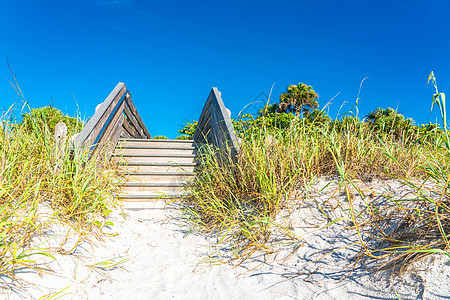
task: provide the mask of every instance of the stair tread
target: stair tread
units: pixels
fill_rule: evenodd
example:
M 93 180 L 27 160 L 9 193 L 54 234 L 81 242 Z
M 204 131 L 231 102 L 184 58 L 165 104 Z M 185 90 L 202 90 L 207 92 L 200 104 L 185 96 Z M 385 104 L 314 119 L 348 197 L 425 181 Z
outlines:
M 119 195 L 125 194 L 127 195 L 131 194 L 136 195 L 164 195 L 183 194 L 187 194 L 187 192 L 183 191 L 134 191 L 132 192 L 123 193 L 119 193 Z
M 197 163 L 183 163 L 165 162 L 128 162 L 125 166 L 159 166 L 178 167 L 194 167 L 198 165 Z
M 134 157 L 185 157 L 194 158 L 197 156 L 194 154 L 169 154 L 171 153 L 163 154 L 131 154 L 123 153 L 125 154 L 116 153 L 111 154 L 114 156 Z
M 193 140 L 163 140 L 141 139 L 120 139 L 113 155 L 114 159 L 118 162 L 120 167 L 124 166 L 122 173 L 128 181 L 121 184 L 122 191 L 118 195 L 119 199 L 126 201 L 155 201 L 159 199 L 179 199 L 191 194 L 183 189 L 195 173 L 192 172 L 194 167 L 198 165 L 195 161 L 195 152 L 202 143 L 197 143 Z M 140 167 L 156 167 L 154 171 L 148 171 L 154 168 L 146 168 L 144 173 L 139 171 Z M 183 170 L 182 167 L 189 167 L 188 171 Z M 126 167 L 132 167 L 131 171 L 126 169 Z M 124 165 L 119 164 L 123 159 Z M 163 167 L 168 167 L 165 172 Z
M 138 142 L 166 142 L 183 143 L 192 143 L 196 141 L 192 140 L 184 140 L 166 139 L 120 139 L 117 141 L 122 142 L 120 141 L 131 142 L 135 141 Z
M 182 187 L 187 183 L 183 182 L 145 182 L 131 181 L 123 184 L 120 186 L 133 187 Z
M 168 150 L 195 150 L 198 148 L 194 146 L 154 146 L 150 145 L 146 146 L 136 145 L 125 144 L 123 145 L 119 145 L 115 148 L 116 150 L 125 149 L 149 149 Z
M 182 197 L 190 195 L 189 193 L 183 192 L 161 192 L 157 193 L 155 192 L 151 193 L 147 192 L 132 192 L 134 193 L 124 194 L 119 194 L 118 197 L 124 199 L 131 199 L 135 198 L 136 199 L 149 199 L 168 198 L 182 198 Z
M 125 171 L 120 173 L 127 175 L 142 175 L 149 176 L 153 175 L 158 176 L 194 176 L 195 174 L 191 172 L 129 172 Z

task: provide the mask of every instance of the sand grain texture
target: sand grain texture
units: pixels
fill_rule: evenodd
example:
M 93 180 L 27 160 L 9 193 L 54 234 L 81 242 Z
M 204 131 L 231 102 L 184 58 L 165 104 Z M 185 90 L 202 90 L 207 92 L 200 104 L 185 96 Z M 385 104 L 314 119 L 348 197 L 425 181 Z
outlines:
M 289 243 L 281 237 L 274 240 L 273 246 L 279 249 L 278 254 L 267 257 L 262 254 L 257 254 L 237 267 L 227 264 L 209 266 L 204 259 L 218 252 L 227 255 L 227 245 L 214 246 L 214 238 L 190 232 L 177 204 L 169 204 L 164 209 L 164 203 L 138 204 L 128 204 L 122 209 L 118 209 L 110 216 L 115 225 L 104 230 L 112 235 L 94 243 L 82 242 L 71 255 L 56 254 L 57 261 L 46 260 L 53 273 L 39 276 L 34 272 L 24 272 L 16 275 L 31 283 L 25 291 L 13 290 L 6 295 L 8 299 L 38 299 L 65 289 L 60 295 L 66 295 L 61 299 L 396 299 L 395 290 L 404 299 L 448 299 L 450 294 L 450 263 L 445 257 L 436 255 L 417 262 L 414 266 L 415 271 L 402 276 L 390 276 L 390 271 L 372 272 L 370 263 L 358 264 L 346 280 L 340 281 L 346 274 L 346 267 L 353 262 L 359 250 L 358 245 L 334 252 L 317 261 L 316 259 L 336 249 L 357 242 L 357 238 L 350 230 L 345 230 L 346 224 L 340 223 L 319 231 L 310 226 L 315 222 L 326 224 L 322 214 L 310 208 L 314 206 L 313 200 L 328 195 L 326 190 L 321 194 L 311 195 L 311 203 L 305 202 L 294 210 L 291 218 L 294 222 L 294 232 L 303 238 L 303 243 Z M 124 258 L 128 260 L 111 269 L 104 269 L 91 266 L 111 258 L 119 261 Z M 63 248 L 69 250 L 74 241 L 75 237 L 67 241 Z M 55 227 L 48 234 L 54 234 L 65 229 Z

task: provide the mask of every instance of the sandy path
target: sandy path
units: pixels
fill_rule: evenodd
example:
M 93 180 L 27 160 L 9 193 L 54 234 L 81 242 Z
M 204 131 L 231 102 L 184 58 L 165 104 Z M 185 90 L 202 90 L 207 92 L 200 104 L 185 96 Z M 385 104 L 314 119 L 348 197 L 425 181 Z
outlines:
M 103 242 L 96 242 L 95 248 L 86 242 L 80 244 L 72 255 L 56 255 L 57 260 L 48 263 L 55 273 L 41 276 L 26 272 L 17 275 L 33 284 L 26 292 L 10 291 L 7 299 L 38 299 L 43 296 L 54 294 L 64 289 L 59 295 L 64 295 L 63 299 L 397 299 L 393 290 L 400 292 L 403 299 L 441 299 L 450 294 L 450 268 L 448 260 L 438 259 L 427 263 L 433 270 L 420 272 L 400 280 L 387 279 L 385 273 L 372 274 L 360 266 L 348 279 L 342 282 L 336 281 L 344 274 L 342 270 L 352 259 L 358 248 L 350 248 L 331 254 L 317 263 L 312 261 L 327 251 L 355 241 L 355 237 L 350 235 L 339 226 L 333 226 L 317 234 L 304 234 L 312 229 L 296 228 L 297 233 L 304 236 L 306 241 L 289 261 L 277 260 L 290 254 L 295 245 L 285 244 L 283 250 L 264 265 L 252 271 L 264 258 L 257 255 L 237 268 L 227 264 L 210 266 L 198 263 L 214 251 L 211 247 L 212 240 L 200 235 L 190 233 L 186 235 L 187 229 L 176 204 L 163 209 L 163 203 L 154 203 L 138 209 L 135 205 L 126 205 L 125 209 L 115 211 L 111 218 L 116 224 L 107 230 L 112 236 L 107 236 Z M 89 266 L 113 258 L 118 262 L 123 258 L 130 259 L 113 268 L 105 270 Z M 310 210 L 300 210 L 294 215 L 298 221 L 314 217 Z M 70 249 L 70 241 L 66 244 Z

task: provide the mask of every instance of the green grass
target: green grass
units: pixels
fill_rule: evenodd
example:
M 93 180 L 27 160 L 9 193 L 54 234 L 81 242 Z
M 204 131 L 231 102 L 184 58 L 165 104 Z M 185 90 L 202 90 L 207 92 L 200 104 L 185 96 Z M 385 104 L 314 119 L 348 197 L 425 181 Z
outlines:
M 23 126 L 14 120 L 9 112 L 5 112 L 0 122 L 0 276 L 15 279 L 15 271 L 24 267 L 39 270 L 38 266 L 30 254 L 36 254 L 51 257 L 54 250 L 34 246 L 32 240 L 35 236 L 40 236 L 49 224 L 41 222 L 40 215 L 40 208 L 44 205 L 51 207 L 54 215 L 50 218 L 50 222 L 64 222 L 79 232 L 94 232 L 104 220 L 115 203 L 113 195 L 117 188 L 118 178 L 114 171 L 88 159 L 88 153 L 81 151 L 71 151 L 69 141 L 66 142 L 64 153 L 60 156 L 55 157 L 54 150 L 53 133 L 42 119 L 35 117 L 27 119 L 27 126 Z M 82 128 L 74 128 L 68 135 L 68 140 L 72 134 Z
M 339 176 L 339 193 L 347 194 L 345 206 L 349 208 L 346 218 L 354 224 L 347 230 L 354 230 L 360 239 L 361 255 L 379 260 L 380 265 L 388 265 L 392 262 L 410 262 L 424 254 L 437 253 L 449 253 L 450 211 L 450 175 L 449 171 L 450 153 L 450 141 L 447 130 L 437 129 L 431 133 L 434 138 L 420 137 L 418 132 L 407 132 L 397 131 L 396 135 L 377 131 L 367 122 L 361 122 L 358 118 L 350 117 L 337 126 L 331 122 L 314 122 L 301 118 L 293 119 L 289 128 L 279 129 L 268 123 L 263 119 L 258 121 L 258 127 L 245 128 L 240 132 L 242 142 L 237 162 L 233 163 L 225 151 L 206 146 L 201 149 L 201 168 L 191 187 L 193 194 L 186 201 L 186 212 L 197 230 L 217 234 L 219 242 L 230 242 L 236 259 L 244 259 L 256 251 L 273 251 L 268 245 L 272 232 L 279 231 L 293 239 L 297 239 L 288 226 L 276 223 L 277 216 L 282 210 L 287 210 L 291 203 L 302 202 L 297 193 L 308 186 L 319 177 Z M 375 179 L 394 179 L 413 190 L 415 197 L 411 199 L 389 199 L 383 204 L 371 202 L 358 187 L 357 182 L 371 181 Z M 354 190 L 366 205 L 362 212 L 354 201 Z M 402 229 L 390 234 L 392 219 L 400 222 Z M 445 112 L 445 104 L 440 101 L 437 105 Z M 336 226 L 338 220 L 331 220 L 329 226 Z
M 387 173 L 409 189 L 411 193 L 399 199 L 390 198 L 383 205 L 368 202 L 366 213 L 353 219 L 365 255 L 379 260 L 383 267 L 397 267 L 401 270 L 410 263 L 431 254 L 441 254 L 450 257 L 450 246 L 448 234 L 450 230 L 450 146 L 450 139 L 446 124 L 446 111 L 445 94 L 438 92 L 436 80 L 432 71 L 429 78 L 435 87 L 436 92 L 433 96 L 433 105 L 439 106 L 444 126 L 437 136 L 419 147 L 415 144 L 415 156 L 418 163 L 415 169 L 419 172 L 420 176 L 406 172 L 407 164 L 387 147 L 385 142 L 381 146 L 385 155 L 400 171 Z M 348 179 L 344 184 L 348 188 L 353 182 Z M 391 225 L 393 221 L 398 223 L 394 230 Z
M 243 260 L 256 251 L 273 252 L 269 243 L 274 232 L 280 233 L 293 240 L 299 240 L 288 225 L 277 223 L 277 215 L 304 200 L 298 194 L 320 177 L 334 176 L 339 178 L 338 193 L 346 194 L 346 203 L 340 203 L 347 208 L 348 215 L 340 219 L 330 220 L 328 226 L 336 226 L 341 219 L 350 220 L 352 225 L 346 229 L 357 234 L 361 248 L 360 255 L 378 260 L 381 266 L 395 267 L 434 253 L 450 256 L 450 169 L 450 139 L 446 126 L 445 97 L 437 88 L 432 102 L 440 108 L 445 128 L 433 130 L 425 136 L 412 132 L 381 133 L 355 117 L 348 117 L 337 126 L 332 122 L 317 122 L 310 119 L 294 118 L 281 128 L 276 127 L 277 121 L 263 118 L 258 120 L 258 127 L 242 128 L 239 133 L 242 143 L 237 161 L 232 161 L 226 149 L 220 150 L 206 144 L 199 150 L 201 166 L 194 181 L 190 185 L 192 195 L 185 200 L 185 211 L 195 228 L 203 232 L 216 234 L 220 243 L 231 242 L 234 258 Z M 32 244 L 32 239 L 42 234 L 47 225 L 40 222 L 40 207 L 45 203 L 55 212 L 51 222 L 63 222 L 69 224 L 79 232 L 95 231 L 106 224 L 105 220 L 115 203 L 114 195 L 120 180 L 113 168 L 88 159 L 88 152 L 71 151 L 68 141 L 62 156 L 54 157 L 52 128 L 36 116 L 28 118 L 26 127 L 19 125 L 6 111 L 0 122 L 0 275 L 15 279 L 15 271 L 23 267 L 40 270 L 31 253 L 52 258 L 52 249 L 45 249 Z M 381 203 L 373 201 L 358 186 L 358 182 L 393 178 L 412 191 L 412 195 L 402 199 L 388 198 Z M 362 212 L 355 200 L 355 192 L 361 197 L 365 206 Z M 393 219 L 400 226 L 392 232 Z M 80 129 L 75 127 L 68 137 Z

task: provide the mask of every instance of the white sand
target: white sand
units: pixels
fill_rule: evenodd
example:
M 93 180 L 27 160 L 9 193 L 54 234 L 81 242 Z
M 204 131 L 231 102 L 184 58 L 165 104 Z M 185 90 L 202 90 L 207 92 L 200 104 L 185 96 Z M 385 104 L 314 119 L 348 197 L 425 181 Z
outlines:
M 374 272 L 369 270 L 370 263 L 359 264 L 346 280 L 339 281 L 346 272 L 342 270 L 350 263 L 360 249 L 358 245 L 334 252 L 318 261 L 314 260 L 331 251 L 357 241 L 357 237 L 345 228 L 344 221 L 317 232 L 308 224 L 323 225 L 327 222 L 314 207 L 316 202 L 322 201 L 330 195 L 326 191 L 312 193 L 302 207 L 296 206 L 292 217 L 294 231 L 305 239 L 302 244 L 292 243 L 279 237 L 273 246 L 281 251 L 266 258 L 263 254 L 256 254 L 236 268 L 229 264 L 209 266 L 206 262 L 217 253 L 230 254 L 225 244 L 213 249 L 214 238 L 188 232 L 187 224 L 182 218 L 177 204 L 170 204 L 164 210 L 164 203 L 138 204 L 127 204 L 123 210 L 117 209 L 110 218 L 116 224 L 104 231 L 117 235 L 104 237 L 104 241 L 83 242 L 69 255 L 56 254 L 56 261 L 43 259 L 54 272 L 40 275 L 26 270 L 16 275 L 29 282 L 25 290 L 13 289 L 3 295 L 8 299 L 36 299 L 62 291 L 63 299 L 397 299 L 394 290 L 404 299 L 448 299 L 450 295 L 450 264 L 447 258 L 437 255 L 415 263 L 415 271 L 401 277 L 391 276 L 389 271 Z M 89 266 L 113 258 L 115 262 L 128 257 L 128 260 L 111 269 Z M 61 248 L 69 251 L 77 238 L 73 235 Z M 47 234 L 50 236 L 68 229 L 54 225 Z M 59 245 L 64 236 L 58 236 L 47 244 Z M 322 181 L 317 184 L 319 188 L 327 182 Z M 283 259 L 291 255 L 290 260 Z M 259 265 L 266 259 L 266 264 Z

